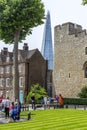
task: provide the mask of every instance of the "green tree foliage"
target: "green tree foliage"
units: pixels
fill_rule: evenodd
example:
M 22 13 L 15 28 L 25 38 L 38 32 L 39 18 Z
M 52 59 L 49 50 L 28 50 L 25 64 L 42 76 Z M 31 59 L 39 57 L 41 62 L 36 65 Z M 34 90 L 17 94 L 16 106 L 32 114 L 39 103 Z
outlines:
M 43 23 L 44 13 L 44 6 L 42 2 L 40 1 L 42 0 L 0 0 L 0 39 L 1 39 L 6 43 L 14 43 L 14 37 L 15 33 L 19 31 L 20 32 L 19 41 L 24 40 L 26 36 L 26 34 L 31 34 L 32 30 L 32 28 L 37 26 Z
M 87 0 L 83 0 L 82 4 L 84 5 L 87 4 Z
M 14 100 L 19 99 L 19 80 L 18 63 L 18 44 L 19 40 L 21 43 L 23 39 L 24 40 L 27 34 L 31 34 L 32 32 L 32 28 L 37 26 L 43 23 L 44 15 L 44 6 L 41 0 L 0 0 L 0 40 L 3 40 L 5 43 L 14 44 L 14 49 L 13 54 L 14 58 L 13 59 L 14 69 L 13 82 L 14 96 Z
M 29 93 L 28 92 L 27 101 L 29 103 L 31 103 L 31 97 L 34 93 L 35 97 L 36 103 L 41 103 L 41 97 L 43 96 L 47 96 L 47 93 L 45 89 L 44 90 L 44 86 L 43 88 L 40 84 L 33 84 L 31 87 L 31 89 Z
M 81 90 L 81 92 L 77 95 L 81 98 L 87 98 L 87 86 L 84 86 Z

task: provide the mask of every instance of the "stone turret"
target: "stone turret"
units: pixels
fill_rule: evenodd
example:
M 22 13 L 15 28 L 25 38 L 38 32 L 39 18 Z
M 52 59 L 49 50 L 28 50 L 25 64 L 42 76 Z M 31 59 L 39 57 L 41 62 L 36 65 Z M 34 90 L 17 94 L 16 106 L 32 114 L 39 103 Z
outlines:
M 86 30 L 83 30 L 81 25 L 76 24 L 68 22 L 61 25 L 59 25 L 55 27 L 54 36 L 54 63 L 53 80 L 55 88 L 56 94 L 57 96 L 60 92 L 64 97 L 77 97 L 78 95 L 78 94 L 85 85 L 87 85 L 87 74 L 86 76 L 87 70 L 87 39 Z

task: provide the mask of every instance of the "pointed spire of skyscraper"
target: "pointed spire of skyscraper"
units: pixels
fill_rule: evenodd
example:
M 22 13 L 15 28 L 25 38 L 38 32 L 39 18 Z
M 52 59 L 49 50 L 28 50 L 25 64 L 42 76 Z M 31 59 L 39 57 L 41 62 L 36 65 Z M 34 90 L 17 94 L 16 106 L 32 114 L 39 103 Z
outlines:
M 53 51 L 52 38 L 51 25 L 50 14 L 49 10 L 47 13 L 45 27 L 44 26 L 44 31 L 42 45 L 41 52 L 43 56 L 48 62 L 48 70 L 53 70 Z

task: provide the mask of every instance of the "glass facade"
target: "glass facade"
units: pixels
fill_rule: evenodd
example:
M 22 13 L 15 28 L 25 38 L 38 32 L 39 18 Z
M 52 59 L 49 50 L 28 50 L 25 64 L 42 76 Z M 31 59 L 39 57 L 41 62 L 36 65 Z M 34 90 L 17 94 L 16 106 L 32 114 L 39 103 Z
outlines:
M 47 14 L 46 21 L 44 29 L 43 39 L 42 44 L 41 52 L 43 56 L 45 59 L 46 60 L 48 61 L 48 70 L 53 70 L 53 51 L 52 38 L 51 26 L 50 13 L 48 10 Z

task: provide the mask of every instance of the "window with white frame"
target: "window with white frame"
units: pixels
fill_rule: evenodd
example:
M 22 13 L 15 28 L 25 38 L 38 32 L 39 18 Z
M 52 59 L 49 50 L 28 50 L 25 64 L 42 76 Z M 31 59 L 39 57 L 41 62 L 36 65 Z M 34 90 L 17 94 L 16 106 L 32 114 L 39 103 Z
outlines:
M 21 56 L 19 54 L 18 57 L 18 62 L 20 60 Z
M 0 96 L 4 95 L 3 94 L 3 91 L 0 91 Z
M 0 86 L 3 87 L 4 85 L 4 78 L 0 78 Z
M 12 60 L 14 60 L 14 57 L 12 57 Z
M 14 66 L 12 64 L 12 74 L 14 74 Z
M 8 58 L 7 56 L 6 61 L 9 62 L 9 57 Z
M 6 97 L 9 97 L 9 91 L 6 91 Z
M 10 85 L 10 78 L 6 78 L 6 87 L 9 87 Z
M 21 73 L 23 70 L 22 64 L 20 64 L 18 68 L 19 69 L 19 73 Z
M 0 74 L 3 74 L 4 72 L 4 68 L 2 67 L 0 67 Z
M 19 77 L 19 86 L 22 87 L 23 87 L 23 77 Z
M 6 73 L 10 73 L 10 66 L 6 66 Z

